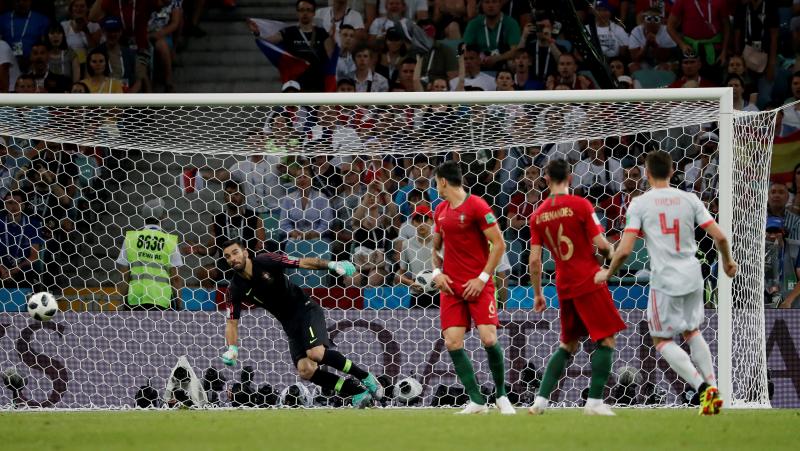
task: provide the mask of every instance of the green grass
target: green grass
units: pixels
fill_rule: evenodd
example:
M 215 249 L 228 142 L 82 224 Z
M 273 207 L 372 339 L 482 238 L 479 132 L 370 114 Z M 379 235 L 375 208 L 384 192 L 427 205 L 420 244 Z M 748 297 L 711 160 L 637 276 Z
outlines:
M 464 417 L 453 415 L 454 410 L 433 410 L 377 409 L 365 410 L 340 409 L 336 410 L 272 410 L 101 412 L 26 412 L 0 413 L 0 450 L 135 450 L 139 451 L 200 450 L 305 450 L 318 451 L 341 450 L 415 451 L 420 450 L 503 450 L 562 449 L 621 450 L 625 449 L 681 451 L 687 449 L 796 449 L 800 410 L 727 410 L 717 417 L 699 417 L 696 410 L 680 409 L 617 409 L 617 418 L 583 417 L 580 409 L 551 409 L 545 416 L 531 417 L 522 409 L 513 417 L 500 416 L 495 410 L 491 415 Z

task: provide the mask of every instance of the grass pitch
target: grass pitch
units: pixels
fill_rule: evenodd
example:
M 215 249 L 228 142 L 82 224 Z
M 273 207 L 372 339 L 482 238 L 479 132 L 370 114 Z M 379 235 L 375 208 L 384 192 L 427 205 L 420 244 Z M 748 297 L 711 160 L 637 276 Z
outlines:
M 172 450 L 299 450 L 322 451 L 355 450 L 402 451 L 433 450 L 521 450 L 544 449 L 618 450 L 755 449 L 796 449 L 800 410 L 726 410 L 716 417 L 699 417 L 695 409 L 616 409 L 617 417 L 583 417 L 581 409 L 551 409 L 544 416 L 534 417 L 521 408 L 514 417 L 501 416 L 495 410 L 490 415 L 465 417 L 452 415 L 456 410 L 371 409 L 367 410 L 338 409 L 333 410 L 132 411 L 128 412 L 30 412 L 0 413 L 0 449 L 7 451 L 16 450 L 137 450 L 167 451 Z

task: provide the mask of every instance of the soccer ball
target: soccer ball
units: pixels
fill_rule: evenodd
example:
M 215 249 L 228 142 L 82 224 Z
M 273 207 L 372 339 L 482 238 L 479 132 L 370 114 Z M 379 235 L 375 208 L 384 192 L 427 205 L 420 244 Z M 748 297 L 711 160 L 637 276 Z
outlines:
M 409 403 L 413 401 L 422 394 L 423 388 L 419 381 L 412 377 L 406 377 L 399 381 L 394 388 L 394 394 L 398 401 L 402 403 Z
M 424 270 L 416 275 L 415 280 L 418 283 L 423 287 L 423 291 L 427 293 L 433 292 L 437 290 L 437 288 L 433 281 L 433 272 L 430 270 Z
M 27 305 L 28 312 L 31 316 L 33 318 L 40 321 L 49 321 L 58 312 L 59 308 L 54 296 L 48 292 L 39 292 L 30 296 Z

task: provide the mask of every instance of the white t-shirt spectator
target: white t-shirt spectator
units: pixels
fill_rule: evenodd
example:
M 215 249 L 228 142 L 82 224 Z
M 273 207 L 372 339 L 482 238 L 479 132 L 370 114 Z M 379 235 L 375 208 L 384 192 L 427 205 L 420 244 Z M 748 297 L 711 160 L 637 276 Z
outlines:
M 479 72 L 475 77 L 466 76 L 464 80 L 464 87 L 478 87 L 486 91 L 496 91 L 496 83 L 494 77 L 491 76 L 483 72 Z M 450 89 L 451 91 L 455 90 L 458 83 L 458 78 L 454 78 L 449 81 Z
M 240 184 L 240 188 L 245 196 L 247 208 L 258 213 L 262 213 L 266 210 L 276 210 L 279 206 L 279 200 L 285 195 L 285 191 L 281 185 L 279 178 L 273 169 L 280 163 L 280 157 L 272 155 L 267 155 L 260 161 L 256 163 L 249 159 L 237 162 L 229 168 L 230 178 Z
M 573 178 L 571 187 L 574 189 L 581 187 L 588 189 L 597 184 L 601 184 L 608 187 L 609 183 L 614 192 L 619 191 L 622 180 L 622 170 L 620 162 L 613 158 L 607 158 L 607 164 L 596 165 L 585 159 L 577 162 L 574 166 L 573 171 Z
M 405 17 L 413 21 L 416 21 L 416 16 L 417 12 L 427 12 L 429 4 L 427 0 L 405 0 L 406 8 Z M 386 1 L 380 1 L 378 13 L 382 17 L 386 15 Z
M 432 270 L 432 239 L 427 242 L 422 241 L 416 236 L 405 241 L 403 249 L 400 256 L 400 267 L 404 270 L 416 275 L 425 270 Z M 415 227 L 413 232 L 417 233 Z
M 395 22 L 390 20 L 385 17 L 377 17 L 372 23 L 368 31 L 368 34 L 380 37 L 384 36 L 388 30 L 394 26 Z
M 0 40 L 0 65 L 9 64 L 8 71 L 9 71 L 8 78 L 9 84 L 8 91 L 13 92 L 15 88 L 15 83 L 20 73 L 17 61 L 10 46 L 7 42 Z
M 361 81 L 354 79 L 356 86 L 356 92 L 388 92 L 389 88 L 388 80 L 383 76 L 370 70 L 370 72 L 365 80 Z
M 781 123 L 782 125 L 781 136 L 785 136 L 792 133 L 800 128 L 800 110 L 797 109 L 795 105 L 787 106 L 796 100 L 792 97 L 787 100 L 783 105 L 787 105 L 782 108 L 783 117 Z
M 337 44 L 341 44 L 340 37 L 340 27 L 344 24 L 352 26 L 356 30 L 360 30 L 366 28 L 361 13 L 349 7 L 344 17 L 336 23 L 336 29 L 335 40 Z M 334 15 L 333 7 L 324 7 L 317 10 L 315 14 L 315 19 L 316 25 L 321 27 L 327 31 L 330 32 L 333 21 Z
M 80 31 L 77 32 L 73 30 L 70 20 L 63 20 L 61 25 L 65 32 L 65 37 L 67 44 L 67 46 L 78 54 L 82 54 L 84 55 L 88 52 L 89 48 L 88 38 L 85 31 Z M 88 22 L 87 27 L 90 33 L 94 33 L 100 30 L 100 25 L 95 22 Z M 104 37 L 101 38 L 101 43 L 105 41 Z
M 176 268 L 183 265 L 183 260 L 179 250 L 177 246 L 170 255 L 170 262 L 171 266 Z M 127 255 L 126 248 L 124 240 L 123 240 L 118 257 L 116 261 L 117 265 L 128 267 L 129 263 L 127 259 Z M 160 226 L 154 224 L 144 225 L 144 230 L 155 230 L 159 231 L 161 230 Z
M 614 57 L 619 55 L 620 47 L 629 47 L 629 37 L 626 31 L 620 26 L 613 22 L 607 27 L 596 26 L 599 41 L 603 54 L 608 57 Z M 589 30 L 588 25 L 585 29 Z
M 644 25 L 639 25 L 633 29 L 630 35 L 629 42 L 629 49 L 636 49 L 645 47 L 646 41 L 646 36 L 644 28 Z M 677 46 L 673 39 L 669 36 L 666 25 L 661 25 L 656 35 L 656 42 L 659 48 L 673 48 Z
M 343 56 L 340 55 L 337 61 L 336 72 L 336 77 L 337 81 L 344 79 L 353 79 L 356 70 L 356 66 L 352 54 L 348 53 L 347 55 Z

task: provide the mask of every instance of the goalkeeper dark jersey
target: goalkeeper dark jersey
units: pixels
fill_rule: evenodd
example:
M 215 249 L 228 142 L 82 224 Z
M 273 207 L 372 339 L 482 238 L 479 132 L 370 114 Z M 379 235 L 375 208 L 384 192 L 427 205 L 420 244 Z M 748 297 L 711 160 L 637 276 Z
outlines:
M 299 260 L 293 260 L 283 255 L 272 253 L 261 253 L 252 260 L 252 277 L 249 281 L 236 273 L 231 280 L 227 294 L 228 314 L 230 319 L 239 319 L 243 302 L 247 302 L 267 310 L 286 328 L 292 321 L 302 316 L 308 303 L 312 302 L 300 288 L 290 282 L 284 272 L 286 268 L 299 268 Z

